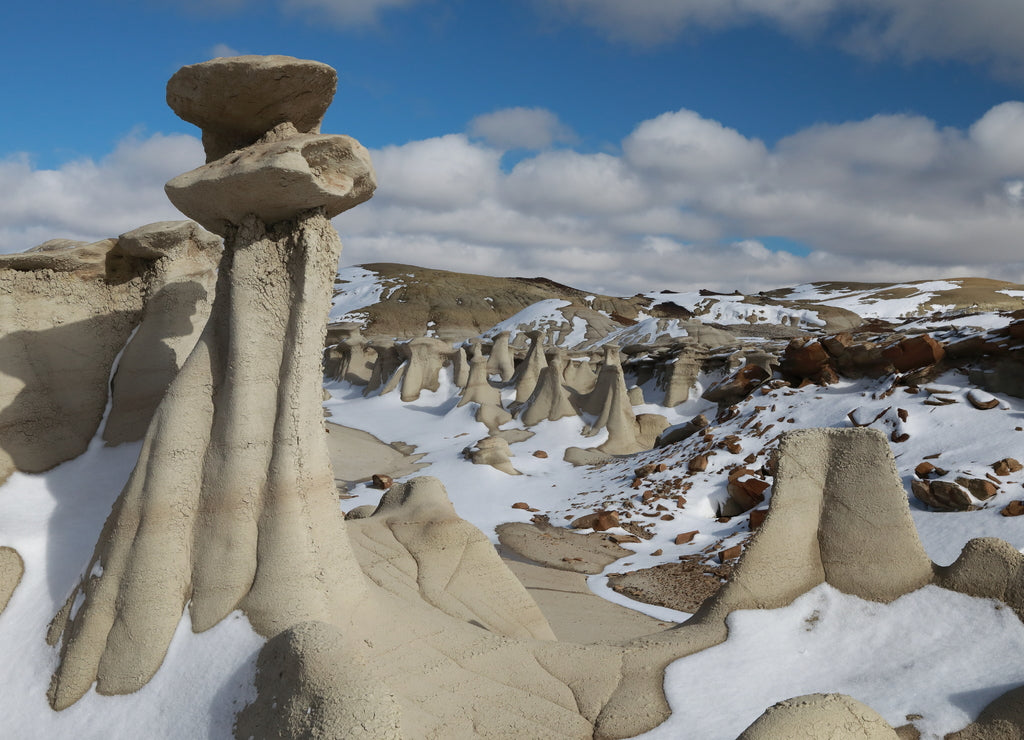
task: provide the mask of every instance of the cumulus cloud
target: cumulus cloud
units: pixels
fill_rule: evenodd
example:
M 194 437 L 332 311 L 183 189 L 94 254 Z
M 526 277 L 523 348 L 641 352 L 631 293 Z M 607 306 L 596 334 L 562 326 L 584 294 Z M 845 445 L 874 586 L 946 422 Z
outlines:
M 451 134 L 372 151 L 380 185 L 373 200 L 335 219 L 346 246 L 342 261 L 348 264 L 387 261 L 498 275 L 544 276 L 585 289 L 620 294 L 660 288 L 766 289 L 813 280 L 836 279 L 882 281 L 975 275 L 1024 282 L 1020 243 L 1024 209 L 1024 103 L 1011 101 L 992 108 L 966 129 L 941 128 L 920 116 L 890 115 L 802 129 L 770 146 L 690 110 L 672 111 L 637 124 L 617 155 L 560 149 L 536 152 L 503 169 L 501 148 L 463 134 Z M 75 160 L 56 170 L 36 169 L 25 155 L 0 162 L 0 251 L 16 251 L 55 237 L 99 240 L 152 221 L 178 217 L 162 194 L 163 182 L 203 161 L 202 147 L 193 136 L 131 136 L 103 160 Z M 767 247 L 781 238 L 809 246 L 810 254 L 793 254 Z
M 1006 0 L 788 0 L 634 0 L 628 3 L 617 0 L 535 0 L 542 8 L 596 28 L 613 39 L 644 45 L 668 42 L 689 28 L 716 29 L 753 23 L 771 23 L 786 32 L 804 35 L 820 34 L 835 40 L 849 51 L 873 58 L 893 56 L 910 61 L 925 59 L 957 59 L 991 64 L 1001 72 L 1024 75 L 1024 4 Z
M 371 25 L 377 22 L 382 11 L 406 7 L 416 4 L 417 0 L 280 0 L 281 7 L 286 12 L 300 14 L 320 21 L 325 20 L 339 27 L 350 27 Z
M 211 59 L 222 57 L 230 57 L 241 56 L 243 53 L 224 43 L 216 43 L 209 51 L 209 55 Z
M 571 129 L 563 124 L 553 112 L 542 108 L 513 107 L 492 112 L 475 117 L 470 123 L 467 129 L 470 136 L 484 139 L 489 145 L 502 149 L 516 149 L 539 150 L 547 149 L 556 143 L 573 143 L 577 137 Z
M 163 190 L 164 183 L 176 175 L 200 165 L 205 161 L 202 144 L 193 136 L 156 134 L 146 138 L 135 134 L 122 141 L 112 153 L 100 160 L 80 159 L 72 161 L 55 170 L 36 169 L 27 155 L 15 155 L 0 161 L 0 190 L 6 194 L 0 201 L 0 253 L 21 251 L 53 238 L 93 241 L 119 234 L 150 222 L 184 218 L 168 201 Z

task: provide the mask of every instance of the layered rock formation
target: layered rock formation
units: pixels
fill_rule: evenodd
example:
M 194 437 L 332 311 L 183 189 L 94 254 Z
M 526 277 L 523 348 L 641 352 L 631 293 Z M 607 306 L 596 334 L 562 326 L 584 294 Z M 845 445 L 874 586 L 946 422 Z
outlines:
M 321 350 L 334 272 L 341 246 L 328 218 L 369 198 L 376 183 L 366 150 L 350 138 L 297 133 L 310 128 L 307 91 L 335 73 L 324 65 L 287 58 L 237 57 L 182 68 L 168 83 L 168 102 L 185 118 L 202 109 L 201 122 L 220 120 L 204 134 L 209 164 L 167 183 L 172 202 L 225 238 L 214 303 L 206 328 L 154 415 L 137 465 L 105 525 L 85 577 L 51 625 L 48 640 L 61 643 L 61 660 L 50 689 L 50 701 L 57 710 L 74 702 L 95 682 L 100 693 L 130 693 L 146 683 L 159 667 L 187 603 L 195 631 L 205 630 L 239 607 L 258 631 L 271 636 L 297 621 L 340 618 L 364 586 L 345 539 L 335 534 L 341 516 L 333 499 L 334 482 L 323 433 L 321 403 Z M 244 104 L 264 112 L 254 131 L 251 118 L 234 122 L 231 112 L 246 96 L 224 99 L 221 89 L 250 90 L 259 97 Z M 325 109 L 331 97 L 320 95 L 313 109 Z M 225 154 L 225 145 L 245 147 Z
M 41 472 L 82 453 L 97 431 L 109 399 L 110 374 L 115 358 L 124 349 L 113 384 L 113 406 L 102 435 L 111 444 L 140 438 L 166 388 L 195 343 L 208 315 L 220 240 L 190 222 L 165 222 L 142 227 L 119 237 L 90 244 L 56 239 L 22 254 L 0 256 L 0 313 L 5 318 L 0 339 L 0 483 L 14 471 Z

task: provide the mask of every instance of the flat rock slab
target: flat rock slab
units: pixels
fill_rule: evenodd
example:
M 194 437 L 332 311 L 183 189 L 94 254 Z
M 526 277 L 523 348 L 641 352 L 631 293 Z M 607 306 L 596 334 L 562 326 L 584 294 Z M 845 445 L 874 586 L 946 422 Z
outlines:
M 503 561 L 525 587 L 542 611 L 557 638 L 561 641 L 587 644 L 606 641 L 618 643 L 665 630 L 673 625 L 669 622 L 660 621 L 596 595 L 588 588 L 585 575 L 543 566 L 510 557 L 503 557 Z
M 375 174 L 367 150 L 351 137 L 340 135 L 302 134 L 284 140 L 257 144 L 174 178 L 165 185 L 166 195 L 178 209 L 211 232 L 225 236 L 233 224 L 240 224 L 248 215 L 254 215 L 267 225 L 292 219 L 310 209 L 322 207 L 328 219 L 369 199 L 376 186 Z
M 615 543 L 608 534 L 598 533 L 581 534 L 557 527 L 514 522 L 499 525 L 496 529 L 500 543 L 509 550 L 528 559 L 552 568 L 586 574 L 599 574 L 607 565 L 633 552 Z
M 336 481 L 341 486 L 368 481 L 377 473 L 399 479 L 430 465 L 419 461 L 425 453 L 411 454 L 413 448 L 403 445 L 385 443 L 373 435 L 365 431 L 327 422 L 327 442 Z
M 274 55 L 219 58 L 198 64 L 183 67 L 168 80 L 167 103 L 179 117 L 202 128 L 208 163 L 218 159 L 232 151 L 252 144 L 274 127 L 285 122 L 292 123 L 299 133 L 316 133 L 335 92 L 337 76 L 335 70 L 326 64 L 285 56 Z

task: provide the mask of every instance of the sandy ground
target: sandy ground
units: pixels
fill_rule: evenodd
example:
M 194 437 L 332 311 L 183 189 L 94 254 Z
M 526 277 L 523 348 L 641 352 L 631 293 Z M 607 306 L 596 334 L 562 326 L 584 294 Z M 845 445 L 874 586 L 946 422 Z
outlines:
M 608 641 L 617 642 L 663 630 L 671 625 L 609 601 L 594 594 L 589 588 L 584 574 L 546 567 L 522 557 L 508 549 L 498 547 L 504 562 L 524 585 L 542 610 L 559 640 L 581 643 Z M 328 442 L 337 484 L 342 487 L 371 478 L 375 474 L 385 474 L 397 479 L 430 465 L 418 461 L 421 455 L 408 454 L 364 431 L 327 421 Z
M 560 641 L 590 643 L 605 641 L 618 642 L 661 631 L 674 625 L 673 623 L 660 621 L 602 598 L 590 591 L 584 574 L 545 567 L 531 562 L 499 546 L 504 562 L 523 584 L 537 603 Z

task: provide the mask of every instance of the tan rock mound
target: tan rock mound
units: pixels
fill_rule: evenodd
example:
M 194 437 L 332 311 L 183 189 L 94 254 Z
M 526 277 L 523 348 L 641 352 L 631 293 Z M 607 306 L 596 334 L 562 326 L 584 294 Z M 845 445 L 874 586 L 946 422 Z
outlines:
M 624 556 L 634 554 L 629 550 L 622 547 L 617 543 L 618 536 L 598 532 L 583 534 L 557 527 L 512 522 L 500 525 L 496 528 L 500 544 L 521 556 L 552 568 L 587 574 L 600 573 L 606 566 Z
M 237 715 L 235 737 L 286 738 L 338 737 L 337 732 L 342 729 L 347 737 L 354 737 L 352 730 L 359 727 L 358 736 L 394 740 L 403 739 L 401 709 L 395 696 L 361 654 L 351 648 L 350 641 L 338 627 L 324 622 L 311 621 L 297 624 L 283 631 L 267 642 L 259 655 L 256 680 L 257 699 Z
M 481 531 L 457 516 L 440 481 L 431 477 L 418 477 L 407 483 L 397 484 L 384 494 L 377 508 L 370 517 L 351 522 L 347 527 L 362 569 L 372 581 L 393 592 L 400 587 L 408 600 L 420 599 L 456 619 L 477 624 L 494 633 L 519 638 L 554 640 L 546 619 L 520 583 L 505 567 L 493 546 Z
M 584 434 L 592 435 L 604 428 L 608 429 L 608 439 L 596 448 L 608 454 L 629 454 L 653 448 L 655 441 L 669 424 L 664 416 L 653 414 L 634 415 L 621 364 L 619 360 L 619 347 L 608 344 L 605 348 L 605 362 L 599 374 L 596 387 L 582 402 L 582 410 L 595 416 L 596 420 L 585 429 Z
M 14 471 L 41 472 L 82 453 L 97 431 L 107 404 L 111 368 L 118 353 L 124 350 L 113 386 L 113 408 L 103 433 L 109 443 L 140 439 L 160 398 L 197 339 L 208 313 L 220 241 L 190 222 L 166 222 L 143 227 L 120 237 L 89 244 L 55 240 L 22 254 L 0 256 L 0 313 L 4 318 L 0 333 L 0 483 Z
M 823 740 L 898 740 L 897 733 L 875 710 L 851 697 L 843 694 L 812 694 L 782 701 L 769 708 L 739 736 L 738 740 Z
M 508 441 L 500 436 L 490 436 L 477 441 L 473 448 L 467 448 L 466 455 L 474 464 L 489 465 L 502 472 L 512 475 L 521 475 L 520 471 L 515 468 L 511 462 L 512 453 Z
M 0 548 L 0 614 L 4 611 L 14 591 L 19 584 L 24 572 L 24 563 L 17 551 L 12 548 L 4 546 Z

